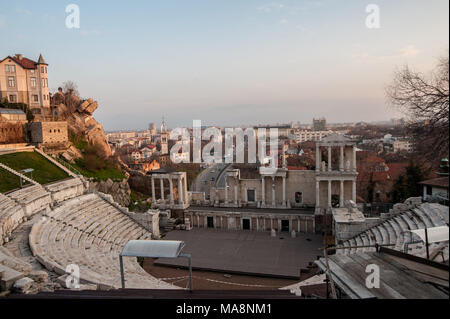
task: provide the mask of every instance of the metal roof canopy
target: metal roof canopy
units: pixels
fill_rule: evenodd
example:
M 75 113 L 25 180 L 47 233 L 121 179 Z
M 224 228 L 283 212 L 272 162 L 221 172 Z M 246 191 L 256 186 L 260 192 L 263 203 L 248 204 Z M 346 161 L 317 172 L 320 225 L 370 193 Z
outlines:
M 192 277 L 191 254 L 181 254 L 181 250 L 184 248 L 185 244 L 183 241 L 155 240 L 130 240 L 124 247 L 119 255 L 120 263 L 122 286 L 123 290 L 125 287 L 125 280 L 123 264 L 123 257 L 136 257 L 159 258 L 175 258 L 182 257 L 188 259 L 189 273 L 189 288 L 192 292 Z
M 438 242 L 449 241 L 449 227 L 447 226 L 437 226 L 439 227 L 434 227 L 425 229 L 409 230 L 407 231 L 414 233 L 420 237 L 424 242 L 428 241 L 428 243 L 433 243 Z
M 22 110 L 18 109 L 12 109 L 4 108 L 0 108 L 0 113 L 3 114 L 18 114 L 25 115 L 25 114 Z

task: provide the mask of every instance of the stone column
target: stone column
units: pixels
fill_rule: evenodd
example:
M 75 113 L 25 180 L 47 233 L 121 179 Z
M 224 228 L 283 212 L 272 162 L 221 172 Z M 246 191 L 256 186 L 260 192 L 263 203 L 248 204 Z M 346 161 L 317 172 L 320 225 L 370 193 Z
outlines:
M 352 181 L 352 199 L 356 204 L 356 181 L 354 181 L 356 180 Z
M 261 206 L 264 206 L 265 204 L 265 180 L 264 176 L 262 176 L 261 189 L 262 190 L 261 195 Z
M 218 205 L 219 203 L 219 198 L 218 189 L 219 188 L 215 187 L 215 194 L 214 203 Z
M 318 180 L 316 180 L 316 207 L 319 207 L 320 203 L 320 181 Z
M 284 175 L 282 178 L 282 202 L 283 200 L 282 205 L 285 206 L 286 206 L 286 178 Z
M 225 179 L 225 204 L 228 204 L 228 177 L 226 174 Z
M 331 207 L 331 196 L 332 198 L 331 193 L 331 180 L 328 180 L 328 207 Z
M 183 195 L 184 193 L 183 197 L 186 203 L 188 203 L 188 199 L 189 201 L 187 190 L 188 192 L 187 181 L 187 176 L 185 173 L 182 178 Z M 186 193 L 185 191 L 186 189 Z
M 155 191 L 155 185 L 154 178 L 152 175 L 151 179 L 151 183 L 152 197 L 152 202 L 156 202 Z
M 344 170 L 344 146 L 340 146 L 340 165 L 339 167 L 341 172 L 345 171 Z
M 173 188 L 173 182 L 171 177 L 169 177 L 169 184 L 170 198 L 169 196 L 170 200 L 170 204 L 173 204 L 174 203 Z
M 275 195 L 275 178 L 273 175 L 272 180 L 272 206 L 274 207 L 276 206 Z
M 342 179 L 340 182 L 340 207 L 344 207 L 344 182 Z
M 356 172 L 356 147 L 357 146 L 353 145 L 353 165 L 352 163 L 353 172 Z
M 164 179 L 162 178 L 160 178 L 160 182 L 161 194 L 161 198 L 164 202 L 165 199 L 164 194 Z
M 183 189 L 182 178 L 180 175 L 178 178 L 178 190 L 179 200 L 180 204 L 184 204 L 184 194 Z
M 237 176 L 235 180 L 234 191 L 234 204 L 237 205 L 238 203 L 238 191 L 237 178 Z
M 320 148 L 318 144 L 316 142 L 316 172 L 319 172 L 320 170 L 321 161 L 320 156 Z
M 332 149 L 331 146 L 328 146 L 328 170 L 329 172 L 332 171 L 331 158 L 331 153 Z

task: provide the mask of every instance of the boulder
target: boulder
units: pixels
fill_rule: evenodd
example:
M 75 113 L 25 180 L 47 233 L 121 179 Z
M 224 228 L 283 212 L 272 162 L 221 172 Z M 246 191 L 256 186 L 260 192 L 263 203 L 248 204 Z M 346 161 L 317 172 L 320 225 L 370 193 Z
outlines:
M 97 103 L 96 101 L 92 103 L 87 106 L 84 111 L 85 112 L 89 114 L 93 114 L 93 112 L 97 109 L 98 105 L 98 101 Z
M 31 278 L 25 277 L 16 281 L 13 286 L 13 290 L 20 293 L 25 293 L 25 294 L 29 292 L 34 282 Z
M 31 279 L 37 282 L 42 282 L 40 283 L 46 282 L 48 277 L 48 273 L 44 271 L 36 270 L 37 271 L 32 271 L 30 275 L 29 276 Z

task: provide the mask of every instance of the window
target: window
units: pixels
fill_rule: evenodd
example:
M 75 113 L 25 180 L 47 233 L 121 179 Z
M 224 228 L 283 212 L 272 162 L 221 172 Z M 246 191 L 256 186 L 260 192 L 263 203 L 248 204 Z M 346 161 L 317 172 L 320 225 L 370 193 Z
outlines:
M 432 196 L 432 186 L 428 185 L 426 187 L 426 193 L 428 196 Z
M 15 78 L 13 77 L 8 77 L 8 83 L 9 87 L 15 87 Z
M 247 201 L 250 202 L 255 202 L 255 190 L 253 189 L 248 189 L 247 192 Z
M 14 95 L 9 95 L 9 100 L 11 103 L 15 103 L 16 101 L 16 96 Z
M 302 192 L 296 192 L 295 195 L 295 202 L 298 203 L 302 203 L 303 199 L 302 196 Z
M 30 69 L 30 74 L 34 75 L 35 74 L 35 70 L 33 68 L 31 71 Z
M 41 73 L 44 73 L 44 67 L 42 65 L 41 69 Z
M 37 78 L 33 77 L 30 79 L 31 85 L 31 87 L 35 88 L 36 86 L 36 79 Z
M 8 73 L 15 73 L 15 65 L 5 65 L 5 72 Z
M 39 100 L 38 95 L 34 95 L 32 96 L 33 102 L 38 102 Z

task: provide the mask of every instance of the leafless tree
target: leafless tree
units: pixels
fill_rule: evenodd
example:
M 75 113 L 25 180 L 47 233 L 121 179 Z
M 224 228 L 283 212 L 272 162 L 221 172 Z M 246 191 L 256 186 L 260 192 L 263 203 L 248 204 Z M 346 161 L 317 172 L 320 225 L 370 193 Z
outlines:
M 63 91 L 64 93 L 68 93 L 76 96 L 79 97 L 78 87 L 76 83 L 72 81 L 67 81 L 62 84 Z
M 407 66 L 396 72 L 393 82 L 386 90 L 389 101 L 396 107 L 403 111 L 407 117 L 408 132 L 413 140 L 415 152 L 420 155 L 425 159 L 435 162 L 443 157 L 448 157 L 449 149 L 449 60 L 448 55 L 440 59 L 435 69 L 427 76 L 421 73 L 413 71 Z

